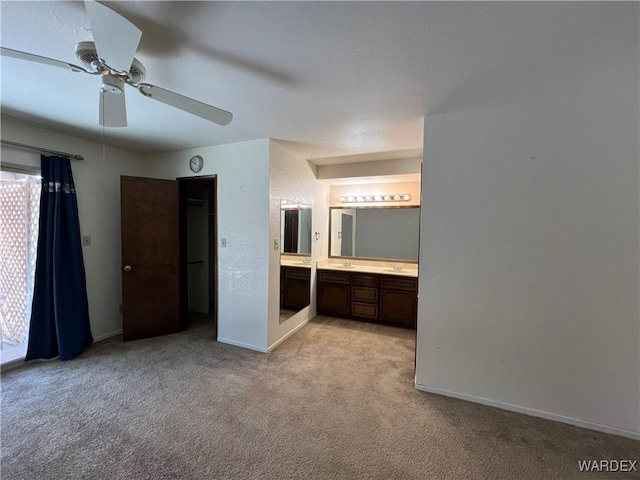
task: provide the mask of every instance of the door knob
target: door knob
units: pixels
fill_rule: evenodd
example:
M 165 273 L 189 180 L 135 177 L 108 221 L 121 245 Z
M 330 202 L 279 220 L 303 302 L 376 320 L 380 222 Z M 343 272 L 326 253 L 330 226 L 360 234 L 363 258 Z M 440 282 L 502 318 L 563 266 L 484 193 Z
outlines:
M 129 265 L 125 265 L 124 267 L 124 271 L 127 272 L 131 271 L 132 269 L 133 268 Z

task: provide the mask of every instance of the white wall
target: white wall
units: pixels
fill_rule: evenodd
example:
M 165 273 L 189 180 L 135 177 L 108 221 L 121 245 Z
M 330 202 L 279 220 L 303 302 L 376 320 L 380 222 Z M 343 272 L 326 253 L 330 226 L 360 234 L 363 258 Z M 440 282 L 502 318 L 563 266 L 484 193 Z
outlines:
M 328 211 L 329 187 L 316 180 L 314 168 L 305 160 L 294 154 L 275 141 L 269 140 L 270 171 L 270 230 L 269 273 L 269 313 L 268 344 L 270 350 L 316 315 L 316 261 L 327 258 L 328 232 Z M 280 241 L 281 235 L 281 199 L 312 206 L 312 232 L 320 232 L 320 240 L 315 240 L 312 236 L 311 269 L 311 304 L 280 324 L 280 251 L 273 248 L 274 240 Z
M 252 141 L 193 149 L 154 155 L 147 157 L 152 164 L 146 176 L 161 178 L 174 178 L 194 176 L 188 167 L 189 159 L 196 154 L 204 157 L 204 168 L 197 176 L 217 174 L 217 185 L 218 238 L 227 238 L 227 248 L 220 248 L 218 239 L 218 341 L 263 352 L 267 351 L 267 322 L 269 299 L 270 260 L 269 227 L 269 139 Z
M 411 177 L 420 172 L 422 161 L 422 157 L 410 158 L 394 159 L 375 161 L 367 161 L 350 163 L 331 165 L 321 165 L 317 167 L 317 178 L 321 180 L 338 179 L 344 179 L 358 177 L 389 176 Z
M 122 320 L 119 310 L 121 299 L 120 175 L 140 175 L 145 171 L 146 163 L 140 155 L 120 149 L 107 146 L 103 160 L 103 145 L 75 137 L 59 133 L 12 118 L 2 116 L 1 135 L 3 139 L 81 155 L 86 158 L 82 161 L 72 161 L 72 169 L 77 192 L 80 228 L 83 236 L 91 236 L 92 246 L 82 247 L 86 274 L 90 321 L 93 336 L 97 340 L 119 333 L 122 329 Z M 40 167 L 40 153 L 2 146 L 1 162 Z
M 623 435 L 640 437 L 639 205 L 639 97 L 637 88 L 630 91 L 487 109 L 425 118 L 419 305 L 416 383 L 419 389 L 450 395 Z

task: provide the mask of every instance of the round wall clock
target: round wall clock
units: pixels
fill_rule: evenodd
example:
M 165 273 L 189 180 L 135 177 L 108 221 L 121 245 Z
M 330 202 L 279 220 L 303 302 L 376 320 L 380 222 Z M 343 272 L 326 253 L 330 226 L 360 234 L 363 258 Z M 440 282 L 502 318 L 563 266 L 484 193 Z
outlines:
M 203 157 L 199 155 L 196 155 L 190 159 L 189 164 L 190 169 L 193 173 L 197 173 L 201 171 L 203 167 L 204 163 Z

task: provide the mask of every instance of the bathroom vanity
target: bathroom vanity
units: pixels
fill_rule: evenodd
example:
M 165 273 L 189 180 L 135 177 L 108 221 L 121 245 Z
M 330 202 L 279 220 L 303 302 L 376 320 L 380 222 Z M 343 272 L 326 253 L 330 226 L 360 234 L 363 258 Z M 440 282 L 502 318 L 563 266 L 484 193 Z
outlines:
M 310 304 L 310 291 L 311 265 L 289 265 L 282 263 L 281 268 L 280 284 L 281 290 L 280 295 L 281 303 L 280 308 L 298 311 Z
M 376 322 L 411 328 L 415 328 L 417 313 L 419 231 L 419 206 L 342 206 L 330 208 L 329 259 L 317 263 L 317 309 L 319 314 Z
M 392 268 L 360 265 L 347 267 L 337 264 L 318 264 L 317 310 L 319 314 L 384 323 L 415 329 L 417 313 L 417 297 L 418 289 L 417 268 L 397 271 Z

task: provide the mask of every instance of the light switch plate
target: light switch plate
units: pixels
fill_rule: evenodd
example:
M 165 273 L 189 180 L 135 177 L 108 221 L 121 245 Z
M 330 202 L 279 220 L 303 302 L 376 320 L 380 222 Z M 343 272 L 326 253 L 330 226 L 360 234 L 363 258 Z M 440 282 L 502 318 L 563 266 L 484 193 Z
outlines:
M 220 241 L 220 245 L 222 248 L 226 248 L 227 246 L 227 241 L 226 237 L 222 237 Z
M 91 237 L 89 236 L 83 236 L 82 239 L 82 245 L 85 246 L 91 246 Z

